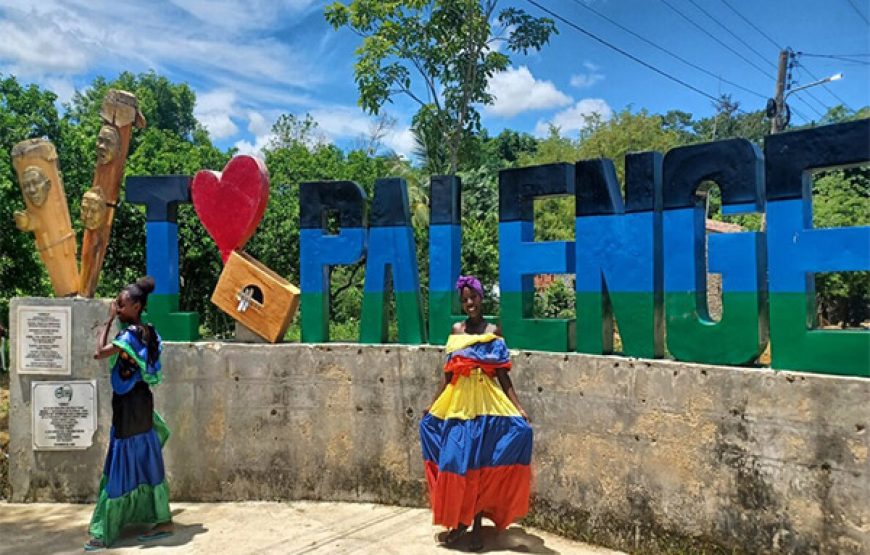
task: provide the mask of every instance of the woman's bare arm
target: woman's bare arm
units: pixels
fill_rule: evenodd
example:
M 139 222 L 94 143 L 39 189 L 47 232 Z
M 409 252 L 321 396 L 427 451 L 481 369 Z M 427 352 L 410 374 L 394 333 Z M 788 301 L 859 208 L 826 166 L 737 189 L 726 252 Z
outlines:
M 531 420 L 520 404 L 511 380 L 506 369 L 500 368 L 496 370 L 497 380 L 505 393 L 518 410 L 520 414 L 527 422 Z
M 117 311 L 115 302 L 113 301 L 111 305 L 108 319 L 101 330 L 94 356 L 95 359 L 101 359 L 109 357 L 120 352 L 120 349 L 114 345 L 109 340 L 109 336 Z

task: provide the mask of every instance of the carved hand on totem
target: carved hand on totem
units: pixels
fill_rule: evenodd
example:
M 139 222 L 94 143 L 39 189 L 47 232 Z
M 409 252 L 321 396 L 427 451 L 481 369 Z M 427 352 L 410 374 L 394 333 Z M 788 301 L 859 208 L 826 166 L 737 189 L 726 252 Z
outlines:
M 15 211 L 13 215 L 16 227 L 21 231 L 32 231 L 34 230 L 31 219 L 26 211 Z

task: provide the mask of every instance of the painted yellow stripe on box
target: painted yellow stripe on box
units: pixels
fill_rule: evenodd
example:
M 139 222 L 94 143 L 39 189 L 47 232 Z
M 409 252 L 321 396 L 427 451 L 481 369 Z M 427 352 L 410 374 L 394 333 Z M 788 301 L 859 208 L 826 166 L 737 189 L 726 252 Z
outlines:
M 449 384 L 430 408 L 430 414 L 442 420 L 451 419 L 469 420 L 484 415 L 512 417 L 520 417 L 519 412 L 503 391 L 495 378 L 491 378 L 478 369 L 473 369 L 468 377 L 461 376 L 455 384 Z

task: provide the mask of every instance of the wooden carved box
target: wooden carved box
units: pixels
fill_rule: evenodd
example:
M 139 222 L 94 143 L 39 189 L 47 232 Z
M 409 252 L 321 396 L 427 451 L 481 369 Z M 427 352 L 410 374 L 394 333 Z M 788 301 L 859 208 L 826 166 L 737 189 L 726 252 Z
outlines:
M 298 309 L 300 298 L 300 290 L 285 279 L 244 252 L 232 251 L 227 261 L 211 298 L 211 302 L 245 326 L 268 341 L 274 343 L 282 339 Z

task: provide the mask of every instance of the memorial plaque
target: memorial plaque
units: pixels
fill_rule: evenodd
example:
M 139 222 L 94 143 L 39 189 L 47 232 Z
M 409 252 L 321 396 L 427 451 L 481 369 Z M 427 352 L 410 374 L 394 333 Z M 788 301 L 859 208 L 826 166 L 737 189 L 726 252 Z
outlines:
M 39 306 L 19 306 L 17 315 L 18 327 L 17 370 L 18 374 L 54 374 L 71 375 L 71 307 Z
M 96 380 L 91 381 L 59 382 L 33 382 L 31 386 L 32 414 L 32 434 L 34 450 L 73 450 L 86 449 L 92 445 L 97 423 L 97 393 Z

